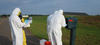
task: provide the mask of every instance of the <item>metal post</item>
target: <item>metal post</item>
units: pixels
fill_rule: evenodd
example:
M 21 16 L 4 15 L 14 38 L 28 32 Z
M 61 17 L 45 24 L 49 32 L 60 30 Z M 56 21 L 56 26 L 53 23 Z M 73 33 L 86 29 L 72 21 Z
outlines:
M 70 35 L 70 45 L 75 45 L 75 41 L 76 37 L 75 39 L 76 35 L 76 28 L 72 29 L 71 28 Z

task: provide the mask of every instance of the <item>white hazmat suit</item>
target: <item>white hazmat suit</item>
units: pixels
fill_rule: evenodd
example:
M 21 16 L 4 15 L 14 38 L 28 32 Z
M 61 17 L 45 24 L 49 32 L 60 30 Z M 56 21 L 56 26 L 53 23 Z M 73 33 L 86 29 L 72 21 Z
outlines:
M 21 13 L 20 9 L 19 8 L 15 8 L 12 13 L 10 17 L 9 18 L 10 25 L 11 29 L 11 33 L 13 45 L 23 45 L 23 36 L 22 27 L 25 27 L 23 26 L 28 25 L 26 24 L 21 22 L 21 20 L 18 16 L 20 12 Z
M 63 10 L 57 10 L 59 11 L 55 11 L 55 13 L 49 16 L 48 15 L 47 24 L 47 29 L 49 40 L 50 42 L 51 40 L 52 45 L 62 45 L 62 34 L 61 27 L 65 27 L 66 25 L 65 19 L 63 15 Z

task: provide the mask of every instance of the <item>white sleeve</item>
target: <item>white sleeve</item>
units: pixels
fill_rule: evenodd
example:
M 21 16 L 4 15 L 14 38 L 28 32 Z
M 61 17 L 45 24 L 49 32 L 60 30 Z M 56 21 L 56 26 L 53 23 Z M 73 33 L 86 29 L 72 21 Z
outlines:
M 22 28 L 25 24 L 26 23 L 22 23 L 19 17 L 16 17 L 14 21 L 14 18 L 13 20 L 15 24 L 16 25 L 18 25 L 16 26 Z
M 62 15 L 62 27 L 68 26 L 67 25 L 65 19 L 64 15 L 63 17 Z

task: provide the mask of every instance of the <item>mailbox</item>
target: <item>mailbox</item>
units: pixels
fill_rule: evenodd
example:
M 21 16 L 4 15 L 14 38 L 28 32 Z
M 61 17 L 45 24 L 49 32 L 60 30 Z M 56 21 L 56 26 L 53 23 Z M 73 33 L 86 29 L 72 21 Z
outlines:
M 72 17 L 68 17 L 67 19 L 66 17 L 66 24 L 67 24 L 66 28 L 69 29 L 70 29 L 70 45 L 75 45 L 75 43 L 76 31 L 77 22 L 77 18 Z
M 67 19 L 66 17 L 66 24 L 67 24 L 66 28 L 71 29 L 76 28 L 77 22 L 77 18 L 72 17 L 68 17 Z

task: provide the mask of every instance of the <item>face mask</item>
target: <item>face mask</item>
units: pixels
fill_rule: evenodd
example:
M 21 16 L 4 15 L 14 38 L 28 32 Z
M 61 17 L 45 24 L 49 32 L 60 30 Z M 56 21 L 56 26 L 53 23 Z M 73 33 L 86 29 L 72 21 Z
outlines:
M 22 19 L 22 16 L 20 11 L 17 16 L 21 19 Z
M 19 18 L 22 19 L 22 15 L 20 13 Z

